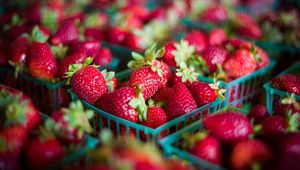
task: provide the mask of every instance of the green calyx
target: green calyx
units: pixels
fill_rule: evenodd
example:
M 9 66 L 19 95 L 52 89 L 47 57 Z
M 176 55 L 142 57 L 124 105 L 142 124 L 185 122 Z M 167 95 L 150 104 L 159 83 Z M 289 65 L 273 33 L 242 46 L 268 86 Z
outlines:
M 60 61 L 66 56 L 68 49 L 68 47 L 67 46 L 63 46 L 63 44 L 60 44 L 56 46 L 52 46 L 50 47 L 51 51 L 57 60 Z
M 99 13 L 91 13 L 93 14 L 88 14 L 84 22 L 84 26 L 87 27 L 100 27 L 104 24 L 103 21 L 100 20 Z
M 26 70 L 27 69 L 26 65 L 20 62 L 14 62 L 10 60 L 8 60 L 8 64 L 12 66 L 13 68 L 14 66 L 14 77 L 17 78 L 19 74 Z
M 173 50 L 172 53 L 174 56 L 175 61 L 178 67 L 179 66 L 181 65 L 179 64 L 185 62 L 194 55 L 195 51 L 195 47 L 188 44 L 189 43 L 185 40 L 181 40 L 180 43 L 176 43 L 174 44 L 176 48 L 176 50 Z
M 41 12 L 42 14 L 41 13 L 42 18 L 41 19 L 42 25 L 44 25 L 48 28 L 49 28 L 52 33 L 56 32 L 58 27 L 58 22 L 57 24 L 58 19 L 58 15 L 57 11 L 49 9 L 50 8 L 43 8 Z
M 183 148 L 189 149 L 194 147 L 199 141 L 204 140 L 207 136 L 208 138 L 208 134 L 205 132 L 197 132 L 196 134 L 186 133 L 183 134 L 183 137 L 184 141 Z
M 103 71 L 101 71 L 102 74 L 105 79 L 107 87 L 108 87 L 109 92 L 112 92 L 114 89 L 114 85 L 115 87 L 114 81 L 112 81 L 115 75 L 115 72 L 111 71 L 107 71 L 105 68 Z
M 228 76 L 224 70 L 223 69 L 222 65 L 221 64 L 217 64 L 217 70 L 215 74 L 213 75 L 216 80 L 220 80 L 223 81 L 228 82 Z
M 7 91 L 5 90 L 1 90 L 0 93 L 0 110 L 5 116 L 5 120 L 4 126 L 7 127 L 13 125 L 22 125 L 27 119 L 26 115 L 24 113 L 29 102 L 28 100 L 23 100 L 21 99 L 22 95 L 21 93 L 16 95 L 11 94 Z
M 295 109 L 300 110 L 300 103 L 296 101 L 295 96 L 295 95 L 293 92 L 290 96 L 286 97 L 281 100 L 281 103 L 285 105 L 292 105 Z
M 77 129 L 77 133 L 78 137 L 82 137 L 85 133 L 91 133 L 93 130 L 90 124 L 89 119 L 90 119 L 94 116 L 94 112 L 91 110 L 84 110 L 84 108 L 82 104 L 79 100 L 76 101 L 71 103 L 69 107 L 70 108 L 63 108 L 62 110 L 65 114 L 64 113 L 63 119 L 68 123 L 68 127 L 70 130 Z
M 39 26 L 35 26 L 32 31 L 31 34 L 30 41 L 33 42 L 38 42 L 43 43 L 47 41 L 49 37 L 50 36 L 46 36 L 40 29 Z
M 298 113 L 293 113 L 293 115 L 291 110 L 290 109 L 287 113 L 287 117 L 288 127 L 288 132 L 298 132 L 299 124 L 299 119 L 298 121 L 299 115 Z
M 177 69 L 176 70 L 176 74 L 178 77 L 182 77 L 182 82 L 184 83 L 188 81 L 192 83 L 193 82 L 197 80 L 198 78 L 198 74 L 196 73 L 194 68 L 193 67 L 189 68 L 187 66 L 185 63 L 181 63 L 179 68 Z
M 84 67 L 88 66 L 93 62 L 93 58 L 91 57 L 87 57 L 84 62 L 85 63 L 71 64 L 68 69 L 68 72 L 64 73 L 66 74 L 65 78 L 68 78 L 67 84 L 71 83 L 70 82 L 71 77 L 79 70 L 83 68 Z M 92 66 L 99 67 L 95 65 L 94 65 Z
M 252 54 L 255 60 L 260 63 L 261 61 L 262 63 L 262 60 L 259 55 L 255 46 L 253 45 L 251 45 L 250 51 Z
M 22 25 L 24 23 L 24 19 L 23 21 L 22 19 L 19 15 L 15 14 L 14 14 L 11 19 L 11 22 L 9 24 L 5 25 L 4 24 L 3 30 L 9 30 L 11 27 L 18 26 Z
M 142 121 L 146 120 L 147 118 L 147 110 L 148 108 L 146 104 L 145 100 L 143 96 L 141 87 L 137 85 L 136 84 L 137 89 L 136 91 L 136 95 L 137 97 L 133 99 L 129 102 L 129 104 L 132 108 L 137 109 L 135 110 L 139 113 L 138 117 L 139 115 L 139 120 Z
M 214 79 L 214 82 L 211 84 L 209 84 L 210 87 L 215 90 L 218 97 L 219 98 L 223 101 L 225 99 L 223 94 L 227 91 L 226 90 L 221 88 L 220 87 L 220 81 L 217 81 L 215 77 Z

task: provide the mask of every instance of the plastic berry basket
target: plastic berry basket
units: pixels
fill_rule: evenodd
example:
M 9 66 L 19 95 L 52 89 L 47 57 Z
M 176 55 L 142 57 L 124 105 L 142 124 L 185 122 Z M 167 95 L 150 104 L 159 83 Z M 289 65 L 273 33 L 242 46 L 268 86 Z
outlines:
M 14 76 L 14 71 L 11 67 L 4 67 L 0 67 L 0 83 L 16 88 L 22 91 L 29 96 L 30 96 L 34 103 L 38 108 L 40 110 L 45 113 L 49 114 L 51 113 L 60 107 L 68 105 L 70 99 L 68 94 L 64 87 L 67 81 L 62 81 L 54 83 L 34 78 L 26 73 L 21 73 L 16 79 Z M 109 69 L 114 70 L 118 67 L 119 59 L 114 57 L 112 63 L 108 66 L 99 68 L 102 69 L 106 68 Z
M 215 28 L 216 26 L 216 25 L 209 23 L 197 21 L 194 21 L 188 18 L 183 18 L 180 23 L 187 28 L 192 29 L 199 29 L 203 31 L 208 32 Z
M 266 93 L 266 103 L 267 109 L 269 113 L 272 113 L 273 109 L 274 102 L 277 100 L 281 100 L 281 99 L 292 95 L 293 94 L 277 89 L 273 88 L 270 81 L 266 83 L 265 82 L 264 86 Z M 300 61 L 299 61 L 294 64 L 279 74 L 278 76 L 290 73 L 293 73 L 300 72 Z M 298 101 L 300 101 L 300 96 L 296 95 L 295 94 L 295 99 Z
M 295 55 L 300 54 L 300 49 L 288 44 L 282 43 L 277 43 L 266 41 L 255 41 L 255 44 L 263 49 L 271 56 L 278 56 L 282 53 L 288 53 L 294 56 Z
M 250 103 L 257 97 L 263 84 L 268 81 L 271 75 L 271 74 L 275 67 L 276 63 L 276 61 L 272 60 L 271 59 L 269 65 L 254 72 L 253 73 L 243 77 L 239 78 L 227 83 L 221 81 L 221 85 L 226 88 L 224 106 L 230 105 L 236 106 L 238 107 L 244 105 L 242 104 Z M 213 80 L 212 79 L 207 77 L 199 76 L 199 80 L 206 82 L 213 82 Z

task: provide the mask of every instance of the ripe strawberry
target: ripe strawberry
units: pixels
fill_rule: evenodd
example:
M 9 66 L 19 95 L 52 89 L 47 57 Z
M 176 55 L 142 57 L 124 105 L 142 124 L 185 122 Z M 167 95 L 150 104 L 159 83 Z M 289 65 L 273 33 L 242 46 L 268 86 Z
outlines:
M 203 11 L 200 18 L 202 18 L 200 19 L 206 22 L 213 23 L 219 23 L 227 20 L 228 17 L 227 10 L 223 7 L 219 5 L 216 5 L 212 6 L 208 8 Z
M 7 170 L 20 170 L 22 169 L 20 164 L 19 161 L 18 157 L 16 157 L 10 154 L 0 154 L 0 160 L 1 168 Z
M 61 43 L 64 45 L 68 45 L 79 40 L 79 31 L 78 27 L 73 23 L 75 22 L 64 22 L 60 27 L 56 33 L 52 36 L 51 41 L 52 44 L 57 45 Z
M 237 78 L 248 75 L 249 74 L 255 71 L 257 67 L 257 63 L 252 53 L 248 50 L 242 49 L 240 49 L 236 51 L 224 62 L 224 70 L 228 75 L 229 76 L 233 78 Z
M 164 46 L 165 52 L 165 54 L 163 56 L 163 61 L 171 67 L 176 67 L 176 64 L 174 56 L 172 53 L 175 49 L 176 51 L 176 48 L 174 44 L 174 42 L 170 42 L 168 43 Z
M 168 119 L 171 120 L 183 115 L 196 109 L 197 107 L 197 105 L 192 96 L 192 95 L 187 88 L 183 83 L 176 83 L 172 88 L 170 91 L 168 96 L 166 100 L 166 106 L 165 110 L 168 116 Z
M 6 53 L 7 53 L 6 46 L 1 40 L 0 42 L 0 67 L 2 65 L 6 65 L 7 63 L 8 57 Z
M 89 121 L 93 116 L 93 111 L 87 110 L 89 111 L 85 111 L 81 102 L 79 101 L 75 101 L 77 102 L 72 102 L 69 107 L 70 108 L 61 108 L 61 109 L 54 112 L 51 116 L 52 119 L 49 121 L 54 121 L 56 128 L 58 128 L 56 132 L 58 136 L 61 141 L 67 144 L 74 144 L 78 143 L 82 141 L 85 134 L 93 132 L 90 124 Z
M 197 31 L 193 31 L 189 33 L 184 37 L 184 41 L 185 40 L 190 44 L 188 45 L 194 46 L 197 53 L 201 53 L 207 46 L 207 40 L 205 34 L 201 33 L 203 32 Z
M 144 47 L 142 45 L 142 39 L 139 37 L 133 34 L 128 33 L 125 38 L 124 42 L 125 46 L 129 48 L 134 51 L 143 51 Z
M 254 105 L 256 106 L 252 107 L 247 116 L 251 119 L 254 119 L 255 123 L 260 123 L 265 119 L 271 115 L 267 112 L 267 111 L 266 107 L 264 105 L 258 104 L 259 105 Z
M 164 124 L 168 121 L 167 116 L 165 112 L 161 107 L 157 106 L 150 106 L 147 110 L 147 112 L 144 120 L 142 120 L 141 124 L 154 129 L 159 127 Z
M 298 119 L 300 122 L 300 106 L 299 102 L 297 102 L 293 96 L 293 95 L 290 97 L 284 98 L 280 101 L 275 101 L 274 103 L 274 107 L 273 111 L 275 115 L 279 115 L 285 117 L 289 114 L 293 115 L 295 114 L 299 114 Z
M 223 65 L 222 64 L 224 63 L 228 56 L 228 52 L 224 49 L 221 47 L 208 47 L 203 51 L 201 56 L 206 62 L 206 64 L 210 73 L 215 72 L 217 68 L 217 64 Z
M 277 115 L 273 115 L 273 116 L 266 118 L 263 122 L 262 120 L 263 131 L 263 135 L 269 139 L 275 139 L 279 136 L 283 134 L 284 134 L 288 127 L 287 120 L 286 122 L 285 118 Z
M 169 94 L 171 88 L 169 87 L 162 87 L 158 89 L 158 91 L 150 98 L 152 99 L 156 102 L 161 102 L 159 101 L 165 102 L 167 98 L 167 97 Z
M 115 72 L 111 71 L 108 71 L 105 69 L 101 71 L 102 74 L 105 79 L 107 87 L 108 87 L 108 91 L 111 92 L 117 89 L 118 87 L 118 81 L 116 77 L 115 76 Z
M 255 163 L 256 165 L 257 163 L 262 164 L 268 161 L 271 157 L 272 153 L 269 147 L 265 144 L 259 140 L 253 139 L 251 140 L 247 140 L 236 143 L 233 148 L 231 156 L 231 165 L 233 169 L 251 169 Z
M 138 120 L 138 113 L 135 108 L 129 105 L 131 101 L 136 98 L 136 94 L 132 87 L 123 87 L 121 88 L 116 90 L 101 97 L 96 101 L 95 106 L 96 106 L 101 109 L 108 113 L 110 113 L 119 117 L 133 122 L 137 122 Z
M 236 30 L 239 34 L 248 38 L 250 38 L 256 40 L 260 39 L 262 35 L 262 32 L 259 26 L 255 24 L 256 25 L 249 25 L 237 28 L 237 30 Z
M 197 107 L 200 107 L 213 102 L 217 99 L 217 93 L 215 89 L 211 88 L 211 87 L 208 83 L 202 82 L 194 82 L 196 83 L 192 83 L 191 87 L 189 89 L 195 100 L 197 104 Z
M 104 77 L 98 68 L 89 64 L 92 62 L 92 58 L 87 58 L 84 63 L 85 64 L 77 64 L 70 68 L 68 75 L 69 78 L 70 76 L 70 81 L 71 87 L 75 94 L 80 98 L 92 104 L 94 104 L 96 100 L 106 93 L 108 93 L 108 90 Z
M 19 157 L 23 150 L 25 146 L 26 141 L 28 137 L 28 132 L 26 128 L 24 126 L 20 125 L 15 125 L 13 126 L 7 127 L 0 131 L 0 140 L 2 143 L 1 148 L 0 155 L 5 154 L 10 154 L 16 157 Z
M 101 29 L 95 28 L 86 28 L 84 34 L 84 36 L 88 39 L 93 39 L 99 41 L 105 41 L 106 39 L 105 35 L 105 31 Z
M 180 66 L 180 68 L 176 69 L 176 72 L 172 74 L 172 75 L 169 82 L 169 86 L 172 87 L 174 84 L 179 83 L 183 83 L 189 88 L 193 85 L 191 84 L 198 82 L 198 75 L 194 70 L 193 68 L 188 68 L 186 64 L 181 63 Z
M 67 56 L 62 59 L 59 64 L 58 75 L 58 77 L 62 80 L 66 79 L 67 73 L 69 70 L 70 65 L 75 64 L 83 64 L 85 60 L 87 57 L 88 56 L 84 53 L 74 53 L 72 54 Z
M 44 79 L 52 79 L 55 77 L 58 70 L 58 66 L 56 61 L 47 43 L 43 43 L 35 42 L 31 45 L 30 50 L 30 52 L 28 60 L 28 70 L 30 74 L 34 77 Z
M 247 117 L 237 112 L 221 112 L 221 113 L 210 115 L 206 117 L 203 121 L 204 126 L 210 133 L 221 141 L 226 142 L 232 142 L 247 139 L 252 133 L 252 129 L 251 124 Z
M 14 40 L 21 36 L 24 32 L 25 33 L 29 32 L 30 28 L 31 27 L 27 24 L 22 24 L 20 25 L 16 25 L 9 28 L 10 29 L 6 31 L 5 34 L 5 38 L 8 40 Z
M 245 13 L 237 13 L 235 16 L 235 21 L 239 23 L 237 24 L 240 26 L 250 26 L 256 24 L 255 20 L 249 15 Z
M 187 147 L 188 151 L 194 155 L 209 162 L 219 165 L 221 165 L 222 156 L 221 155 L 221 148 L 220 144 L 217 139 L 212 136 L 210 136 L 207 134 L 203 132 L 199 132 L 195 134 L 184 134 L 184 137 L 183 135 L 185 142 L 186 142 L 184 146 Z
M 277 77 L 273 79 L 272 79 L 271 83 L 274 88 L 286 91 L 290 93 L 295 93 L 296 95 L 300 95 L 300 78 L 297 76 L 293 74 L 287 74 L 285 75 L 284 75 Z
M 110 49 L 106 48 L 104 48 L 100 49 L 100 50 L 96 56 L 93 61 L 94 64 L 102 66 L 106 66 L 111 64 L 113 57 L 111 52 Z
M 208 38 L 208 45 L 213 46 L 220 46 L 224 44 L 227 40 L 227 36 L 224 30 L 222 29 L 217 28 L 213 29 L 210 33 L 209 31 Z
M 108 29 L 108 34 L 107 32 L 108 40 L 109 42 L 115 44 L 123 44 L 125 41 L 125 39 L 128 33 L 127 32 L 122 30 L 121 28 L 116 27 L 112 27 Z
M 28 141 L 27 147 L 25 153 L 26 162 L 31 169 L 42 169 L 56 163 L 64 158 L 64 151 L 62 146 L 57 139 L 53 136 L 41 138 L 37 136 L 32 138 Z
M 98 55 L 100 49 L 100 45 L 101 46 L 99 42 L 95 40 L 88 40 L 86 41 L 80 42 L 77 47 L 74 47 L 71 53 L 82 53 L 86 54 L 86 56 L 94 58 Z

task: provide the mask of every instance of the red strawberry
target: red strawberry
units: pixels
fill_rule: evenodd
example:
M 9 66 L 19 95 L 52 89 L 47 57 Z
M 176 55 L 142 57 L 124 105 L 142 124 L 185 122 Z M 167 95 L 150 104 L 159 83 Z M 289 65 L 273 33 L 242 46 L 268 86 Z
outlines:
M 6 53 L 7 51 L 5 47 L 7 46 L 1 41 L 0 42 L 0 65 L 6 65 L 7 63 L 8 57 Z
M 137 36 L 133 34 L 130 34 L 130 33 L 126 35 L 124 42 L 126 46 L 127 47 L 134 51 L 142 51 L 144 49 L 142 45 L 142 40 Z
M 100 50 L 96 56 L 93 61 L 94 64 L 101 66 L 106 66 L 111 64 L 112 60 L 113 57 L 111 52 L 110 49 L 107 48 L 104 48 L 100 49 Z
M 267 111 L 266 107 L 260 104 L 257 104 L 259 105 L 254 105 L 256 106 L 252 107 L 247 116 L 251 119 L 251 118 L 254 119 L 255 123 L 259 123 L 263 121 L 265 119 L 271 115 L 267 112 Z
M 284 75 L 277 77 L 273 79 L 272 79 L 271 83 L 274 88 L 286 91 L 290 93 L 295 93 L 296 95 L 300 95 L 300 78 L 297 76 L 293 74 L 287 74 L 285 75 Z
M 161 107 L 155 106 L 151 107 L 151 106 L 147 109 L 147 113 L 144 120 L 141 123 L 141 124 L 154 129 L 159 127 L 160 126 L 166 123 L 168 119 L 167 120 L 167 116 L 165 112 Z
M 227 36 L 224 30 L 222 29 L 217 28 L 213 29 L 210 33 L 209 31 L 208 40 L 208 45 L 213 46 L 220 46 L 224 44 L 227 40 Z
M 259 26 L 255 24 L 256 25 L 249 25 L 237 28 L 237 32 L 243 36 L 256 40 L 260 39 L 262 35 L 262 34 L 261 30 Z
M 211 87 L 208 83 L 202 82 L 194 82 L 196 83 L 192 83 L 191 87 L 189 89 L 194 98 L 196 102 L 198 107 L 200 107 L 213 102 L 217 99 L 217 94 L 216 90 L 211 88 Z
M 170 91 L 168 96 L 166 100 L 166 106 L 165 110 L 168 116 L 169 120 L 174 119 L 185 114 L 194 110 L 197 108 L 197 105 L 193 98 L 191 94 L 185 85 L 181 83 L 176 83 L 172 88 Z
M 19 161 L 18 157 L 13 156 L 10 154 L 0 154 L 0 160 L 1 168 L 7 170 L 20 170 L 22 169 L 20 164 Z
M 204 21 L 212 23 L 219 23 L 223 21 L 227 20 L 228 16 L 226 9 L 223 6 L 217 5 L 213 6 L 212 6 L 204 10 L 201 15 L 201 19 Z
M 3 130 L 0 131 L 0 141 L 5 145 L 2 145 L 0 153 L 0 155 L 5 154 L 5 153 L 10 154 L 16 157 L 19 157 L 23 150 L 25 146 L 25 143 L 28 137 L 28 132 L 27 130 L 24 126 L 20 125 L 14 125 L 16 126 L 11 126 L 3 129 Z
M 101 46 L 99 42 L 95 40 L 88 40 L 86 41 L 80 42 L 80 44 L 72 50 L 72 53 L 82 53 L 86 54 L 86 56 L 94 58 L 98 55 L 100 49 L 100 45 Z
M 249 15 L 245 13 L 237 13 L 235 17 L 235 21 L 239 23 L 237 24 L 240 26 L 248 26 L 256 24 L 255 20 Z
M 64 151 L 62 146 L 59 142 L 55 137 L 51 136 L 52 137 L 44 138 L 46 139 L 39 137 L 34 137 L 29 140 L 27 146 L 25 153 L 25 157 L 28 165 L 31 169 L 42 169 L 56 163 L 64 158 Z
M 132 88 L 128 87 L 123 87 L 121 88 L 116 90 L 103 96 L 96 101 L 95 105 L 99 108 L 107 112 L 117 116 L 124 119 L 134 122 L 138 122 L 138 113 L 130 104 L 131 101 L 136 98 L 136 94 L 134 90 Z
M 221 47 L 208 47 L 203 51 L 201 56 L 206 62 L 206 64 L 210 73 L 215 72 L 217 68 L 217 64 L 223 65 L 222 64 L 224 63 L 228 56 L 228 52 L 224 49 Z
M 94 66 L 90 66 L 88 65 L 92 62 L 92 58 L 87 58 L 84 64 L 74 65 L 76 67 L 71 67 L 70 73 L 67 74 L 69 74 L 71 87 L 75 94 L 80 98 L 92 104 L 94 104 L 96 100 L 106 93 L 108 93 L 108 90 L 104 77 L 98 68 Z
M 275 138 L 281 135 L 284 134 L 288 127 L 288 125 L 284 117 L 279 116 L 277 115 L 273 115 L 273 116 L 266 118 L 263 122 L 262 120 L 263 132 L 264 136 L 268 137 L 266 138 L 277 139 Z
M 56 61 L 47 43 L 40 43 L 36 42 L 31 45 L 30 50 L 29 58 L 28 63 L 28 70 L 30 74 L 34 77 L 44 79 L 52 79 L 55 77 L 58 70 L 58 66 Z
M 70 65 L 75 64 L 83 64 L 85 60 L 87 57 L 88 56 L 84 53 L 75 53 L 70 55 L 69 55 L 63 58 L 59 64 L 58 77 L 63 80 L 66 79 L 67 74 L 66 74 L 69 70 Z
M 260 163 L 262 164 L 266 162 L 271 158 L 272 154 L 272 153 L 270 149 L 267 145 L 260 141 L 255 139 L 251 140 L 247 140 L 239 142 L 238 143 L 234 145 L 231 156 L 231 165 L 233 169 L 251 169 L 255 163 L 256 164 Z
M 206 48 L 207 44 L 207 40 L 205 34 L 201 33 L 203 32 L 197 31 L 193 31 L 189 33 L 184 37 L 184 40 L 188 41 L 189 45 L 194 46 L 197 53 L 200 53 Z
M 237 78 L 248 75 L 248 74 L 252 73 L 256 70 L 257 66 L 257 63 L 252 53 L 248 50 L 243 49 L 239 49 L 232 54 L 232 56 L 227 59 L 224 63 L 224 70 L 228 75 L 229 76 L 233 78 Z
M 106 40 L 105 33 L 105 31 L 101 29 L 95 28 L 86 28 L 84 34 L 85 37 L 89 39 L 90 39 L 90 38 L 98 41 L 102 41 Z
M 156 102 L 162 101 L 165 102 L 167 98 L 167 97 L 169 94 L 171 88 L 167 87 L 162 87 L 158 89 L 158 91 L 150 98 L 152 99 Z
M 237 112 L 221 112 L 221 113 L 210 115 L 206 117 L 203 121 L 204 127 L 214 136 L 220 140 L 224 142 L 232 142 L 247 139 L 252 133 L 252 129 L 251 124 L 247 117 Z
M 112 27 L 108 29 L 108 34 L 107 32 L 108 40 L 109 42 L 115 44 L 121 44 L 125 42 L 125 39 L 128 33 L 125 31 L 124 31 L 117 27 Z
M 57 45 L 61 43 L 65 45 L 68 45 L 79 40 L 79 30 L 77 26 L 72 22 L 66 22 L 62 24 L 56 33 L 52 36 L 51 41 L 52 44 Z
M 111 92 L 117 89 L 118 87 L 118 81 L 116 77 L 115 76 L 115 72 L 111 71 L 108 71 L 105 69 L 101 71 L 102 74 L 105 79 L 107 87 L 108 87 L 108 91 Z
M 187 146 L 189 148 L 187 148 L 189 152 L 198 157 L 209 162 L 219 165 L 221 165 L 221 148 L 220 144 L 217 139 L 203 132 L 198 132 L 198 133 L 191 135 L 193 134 L 184 134 L 184 138 Z
M 30 28 L 30 26 L 25 24 L 21 24 L 23 25 L 16 25 L 9 28 L 10 29 L 6 31 L 5 34 L 5 38 L 8 40 L 14 40 L 21 36 L 24 33 L 29 32 Z
M 275 101 L 274 103 L 274 107 L 273 111 L 275 115 L 279 115 L 285 117 L 289 114 L 294 115 L 294 114 L 298 114 L 298 119 L 300 122 L 300 106 L 299 102 L 296 101 L 293 96 L 285 98 L 284 98 L 280 101 Z
M 89 122 L 89 119 L 93 117 L 93 111 L 85 111 L 80 101 L 75 101 L 77 102 L 72 102 L 69 107 L 70 108 L 62 108 L 59 110 L 53 113 L 51 117 L 54 122 L 59 129 L 56 133 L 58 134 L 60 140 L 65 143 L 70 144 L 74 143 L 74 144 L 78 143 L 82 141 L 85 134 L 93 132 L 91 126 Z
M 170 42 L 168 43 L 164 46 L 165 52 L 165 54 L 163 56 L 163 61 L 167 64 L 172 67 L 176 67 L 176 63 L 174 57 L 175 56 L 171 53 L 175 50 L 176 50 L 176 48 L 174 44 L 174 42 Z

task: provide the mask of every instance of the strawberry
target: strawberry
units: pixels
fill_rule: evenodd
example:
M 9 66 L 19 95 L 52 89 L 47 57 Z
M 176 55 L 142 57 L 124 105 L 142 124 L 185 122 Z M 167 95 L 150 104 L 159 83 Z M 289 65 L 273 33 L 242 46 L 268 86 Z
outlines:
M 101 71 L 102 74 L 105 79 L 107 87 L 108 87 L 108 91 L 111 92 L 117 89 L 118 87 L 118 81 L 116 77 L 115 76 L 115 72 L 111 71 L 108 71 L 105 69 Z
M 62 108 L 54 112 L 51 116 L 52 120 L 49 121 L 54 121 L 56 128 L 58 128 L 56 133 L 58 134 L 60 140 L 65 143 L 69 144 L 74 143 L 74 144 L 78 143 L 82 141 L 85 134 L 93 132 L 90 124 L 89 121 L 93 116 L 94 112 L 89 110 L 85 111 L 81 102 L 79 101 L 75 101 L 77 102 L 72 102 L 69 107 L 70 108 Z
M 273 79 L 272 79 L 271 83 L 274 88 L 286 91 L 290 93 L 295 93 L 296 95 L 300 95 L 300 78 L 297 76 L 293 74 L 287 74 L 285 75 L 284 75 L 277 77 Z
M 18 158 L 9 154 L 0 154 L 0 160 L 1 168 L 7 170 L 20 170 L 22 169 Z
M 187 133 L 183 136 L 185 142 L 184 147 L 187 147 L 188 151 L 194 155 L 202 159 L 215 164 L 220 165 L 221 165 L 222 156 L 221 153 L 221 148 L 220 144 L 217 139 L 212 136 L 209 136 L 207 133 L 203 132 L 199 132 L 195 134 L 191 134 Z
M 66 74 L 69 70 L 70 65 L 75 64 L 83 64 L 85 60 L 87 57 L 88 56 L 84 53 L 74 53 L 72 54 L 67 56 L 62 59 L 59 64 L 58 75 L 58 77 L 62 80 L 66 79 L 67 74 Z
M 168 119 L 171 120 L 183 115 L 196 109 L 197 107 L 197 105 L 191 94 L 187 88 L 183 83 L 176 83 L 172 88 L 170 91 L 168 96 L 166 100 L 166 106 L 165 110 L 168 116 Z
M 291 115 L 295 114 L 299 114 L 298 119 L 300 122 L 300 103 L 296 101 L 293 94 L 289 97 L 287 97 L 280 100 L 282 101 L 275 101 L 274 103 L 274 107 L 273 111 L 275 115 L 279 115 L 285 117 L 289 112 Z
M 2 65 L 6 65 L 7 63 L 8 57 L 6 53 L 6 51 L 7 51 L 5 47 L 7 46 L 1 41 L 0 42 L 0 67 Z
M 262 32 L 259 26 L 257 25 L 249 25 L 245 26 L 237 28 L 237 32 L 241 35 L 246 37 L 249 38 L 256 40 L 259 40 L 261 38 L 262 34 Z
M 199 31 L 193 31 L 191 32 L 186 35 L 185 34 L 184 41 L 185 39 L 188 43 L 190 45 L 195 47 L 195 51 L 198 53 L 201 53 L 207 46 L 207 40 L 205 34 Z
M 174 44 L 174 42 L 170 42 L 168 43 L 164 46 L 165 52 L 163 56 L 163 61 L 171 67 L 176 67 L 176 64 L 174 56 L 172 53 L 175 49 L 176 51 L 176 48 Z
M 287 120 L 286 122 L 285 118 L 277 115 L 273 115 L 273 116 L 266 118 L 263 122 L 262 120 L 263 131 L 263 135 L 268 138 L 275 139 L 279 136 L 283 134 L 284 134 L 288 127 Z
M 101 97 L 96 101 L 95 106 L 105 111 L 106 112 L 110 113 L 119 117 L 133 122 L 137 122 L 138 120 L 138 114 L 139 114 L 136 110 L 136 109 L 131 106 L 130 107 L 130 102 L 134 99 L 136 99 L 136 94 L 132 87 L 123 87 L 121 88 L 116 90 Z
M 145 48 L 142 45 L 142 40 L 141 38 L 134 34 L 128 33 L 125 38 L 124 42 L 125 46 L 129 48 L 134 51 L 141 51 Z
M 224 66 L 224 70 L 230 77 L 237 78 L 248 75 L 249 74 L 255 71 L 257 67 L 257 63 L 252 53 L 248 50 L 243 49 L 239 49 L 233 53 L 224 63 L 223 66 Z
M 147 109 L 147 113 L 145 117 L 142 121 L 141 124 L 154 129 L 159 127 L 167 122 L 167 116 L 165 112 L 161 107 L 157 106 L 151 106 Z
M 122 30 L 121 28 L 116 27 L 112 27 L 108 29 L 108 34 L 107 32 L 108 40 L 109 42 L 115 44 L 121 44 L 125 42 L 125 39 L 128 33 L 127 32 Z
M 204 126 L 210 133 L 221 141 L 226 142 L 232 142 L 247 139 L 252 133 L 252 129 L 251 124 L 247 117 L 237 112 L 221 112 L 221 113 L 210 115 L 206 117 L 203 121 Z
M 208 47 L 203 51 L 201 56 L 205 61 L 208 68 L 208 71 L 211 73 L 215 72 L 218 64 L 221 65 L 224 63 L 228 56 L 228 52 L 226 50 L 221 47 Z
M 209 32 L 208 37 L 208 45 L 211 46 L 220 46 L 224 44 L 227 40 L 227 36 L 225 31 L 222 29 L 217 28 L 213 29 L 213 30 Z
M 106 66 L 111 64 L 113 57 L 111 52 L 110 49 L 106 48 L 104 48 L 100 49 L 100 50 L 96 56 L 93 61 L 94 64 L 102 66 Z
M 100 45 L 101 46 L 99 42 L 95 40 L 88 40 L 86 41 L 80 42 L 76 48 L 75 46 L 75 50 L 74 48 L 71 53 L 82 53 L 86 54 L 86 56 L 94 58 L 98 55 L 100 49 Z
M 95 28 L 86 28 L 84 32 L 84 36 L 88 39 L 93 39 L 99 41 L 105 41 L 106 39 L 105 35 L 105 31 L 101 29 Z
M 140 20 L 144 20 L 148 17 L 149 13 L 148 9 L 146 7 L 138 5 L 139 4 L 133 4 L 135 5 L 130 5 L 126 6 L 123 8 L 122 8 L 120 12 L 123 13 L 132 13 Z
M 271 157 L 272 153 L 269 147 L 265 144 L 259 140 L 253 139 L 251 140 L 247 140 L 236 143 L 233 148 L 231 156 L 231 165 L 233 169 L 250 169 L 252 168 L 254 164 L 262 164 L 268 161 Z
M 227 11 L 223 6 L 219 5 L 216 5 L 209 7 L 206 9 L 201 13 L 201 18 L 200 16 L 201 20 L 202 20 L 206 22 L 213 23 L 219 23 L 227 20 L 228 16 Z
M 260 104 L 257 105 L 253 106 L 255 107 L 252 107 L 247 116 L 251 119 L 254 119 L 255 123 L 259 123 L 263 121 L 265 119 L 271 115 L 267 112 L 267 111 L 266 107 Z
M 88 65 L 92 62 L 92 59 L 88 57 L 85 61 L 84 64 L 76 64 L 71 66 L 68 73 L 67 73 L 69 78 L 70 76 L 70 81 L 71 87 L 75 94 L 80 98 L 92 104 L 94 104 L 96 100 L 106 93 L 108 93 L 108 90 L 104 77 L 98 69 L 98 68 L 92 65 Z
M 56 163 L 64 158 L 64 151 L 62 146 L 57 139 L 53 136 L 45 137 L 41 138 L 43 137 L 36 136 L 36 137 L 31 138 L 28 142 L 25 154 L 26 161 L 28 165 L 31 169 L 42 169 Z
M 171 88 L 167 87 L 162 87 L 158 89 L 158 91 L 150 98 L 152 99 L 156 102 L 161 102 L 159 101 L 165 102 L 167 98 L 167 97 L 169 94 Z
M 56 61 L 47 43 L 43 43 L 35 42 L 31 45 L 28 61 L 28 70 L 30 74 L 34 77 L 44 79 L 52 79 L 55 77 L 58 70 L 58 66 Z
M 57 45 L 61 43 L 65 45 L 68 45 L 79 40 L 79 30 L 77 26 L 72 22 L 64 22 L 60 27 L 56 33 L 51 37 L 51 43 L 55 45 Z

